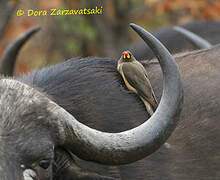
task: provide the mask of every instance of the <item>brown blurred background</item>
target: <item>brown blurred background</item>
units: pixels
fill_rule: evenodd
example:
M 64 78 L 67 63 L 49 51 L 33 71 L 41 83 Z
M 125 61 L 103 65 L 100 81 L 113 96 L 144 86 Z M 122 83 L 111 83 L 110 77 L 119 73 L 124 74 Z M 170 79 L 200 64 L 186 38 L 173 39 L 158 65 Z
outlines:
M 20 53 L 17 63 L 16 73 L 27 72 L 34 68 L 39 68 L 48 64 L 54 64 L 58 62 L 66 60 L 72 57 L 79 56 L 83 57 L 88 56 L 102 56 L 115 57 L 124 49 L 128 48 L 132 42 L 136 41 L 137 36 L 132 32 L 128 26 L 131 21 L 144 27 L 150 31 L 154 31 L 160 28 L 175 24 L 182 24 L 196 20 L 212 19 L 213 20 L 220 20 L 220 0 L 119 0 L 103 0 L 99 1 L 95 0 L 9 0 L 0 0 L 0 58 L 7 45 L 24 32 L 30 28 L 38 25 L 42 27 L 41 31 L 36 34 L 25 46 Z M 48 10 L 52 8 L 63 9 L 96 8 L 102 6 L 104 10 L 102 15 L 88 15 L 52 16 L 28 17 L 27 15 L 21 16 L 16 15 L 17 9 L 27 10 L 31 9 L 36 10 Z

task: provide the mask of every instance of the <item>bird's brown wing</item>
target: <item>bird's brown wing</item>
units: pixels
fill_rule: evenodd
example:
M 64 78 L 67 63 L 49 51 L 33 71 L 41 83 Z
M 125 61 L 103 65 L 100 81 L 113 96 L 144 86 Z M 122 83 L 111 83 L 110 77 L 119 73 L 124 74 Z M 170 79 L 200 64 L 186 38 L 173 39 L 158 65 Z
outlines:
M 149 80 L 147 77 L 147 75 L 141 68 L 139 64 L 131 63 L 125 63 L 124 65 L 123 63 L 122 70 L 124 75 L 128 82 L 138 93 L 138 94 L 152 105 L 154 110 L 156 109 L 158 104 L 156 99 L 152 88 Z

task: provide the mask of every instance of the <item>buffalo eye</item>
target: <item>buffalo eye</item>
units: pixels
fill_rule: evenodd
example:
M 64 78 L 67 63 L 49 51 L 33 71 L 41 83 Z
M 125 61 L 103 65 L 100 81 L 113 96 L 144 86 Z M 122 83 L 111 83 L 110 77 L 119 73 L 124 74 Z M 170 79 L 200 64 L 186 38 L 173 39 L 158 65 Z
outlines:
M 43 159 L 45 160 L 41 160 L 39 163 L 39 166 L 44 169 L 46 169 L 50 166 L 51 162 L 51 160 L 47 159 Z

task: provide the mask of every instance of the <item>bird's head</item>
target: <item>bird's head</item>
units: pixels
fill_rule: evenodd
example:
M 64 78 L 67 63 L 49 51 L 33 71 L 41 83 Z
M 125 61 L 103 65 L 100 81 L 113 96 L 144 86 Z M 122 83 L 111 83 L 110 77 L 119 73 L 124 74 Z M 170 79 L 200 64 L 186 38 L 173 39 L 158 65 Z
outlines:
M 121 60 L 124 62 L 132 62 L 134 59 L 135 61 L 135 59 L 131 52 L 129 51 L 125 51 L 122 53 Z

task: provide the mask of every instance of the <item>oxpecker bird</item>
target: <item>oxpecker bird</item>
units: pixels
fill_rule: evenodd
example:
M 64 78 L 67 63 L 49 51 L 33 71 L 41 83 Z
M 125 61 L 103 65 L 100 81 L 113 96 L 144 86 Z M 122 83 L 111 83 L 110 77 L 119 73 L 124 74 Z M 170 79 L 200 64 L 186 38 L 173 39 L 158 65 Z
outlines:
M 154 92 L 151 85 L 146 71 L 142 64 L 138 62 L 132 54 L 128 51 L 124 51 L 121 57 L 118 61 L 117 69 L 121 75 L 128 89 L 132 91 L 138 95 L 141 99 L 145 105 L 146 108 L 149 114 L 152 115 L 156 109 L 158 105 Z

